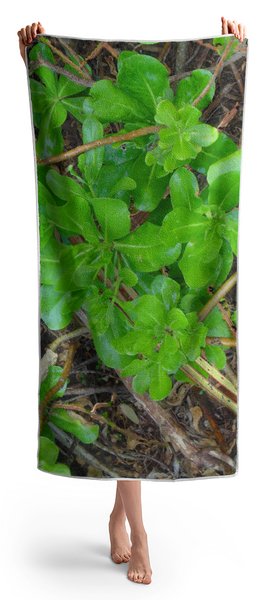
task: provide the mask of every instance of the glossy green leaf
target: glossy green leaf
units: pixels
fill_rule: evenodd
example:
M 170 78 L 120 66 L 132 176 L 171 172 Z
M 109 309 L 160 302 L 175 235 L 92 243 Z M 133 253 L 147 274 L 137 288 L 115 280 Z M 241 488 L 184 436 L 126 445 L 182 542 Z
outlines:
M 167 397 L 171 391 L 172 387 L 172 383 L 171 379 L 167 374 L 163 368 L 159 365 L 154 365 L 152 369 L 150 369 L 149 373 L 151 381 L 149 387 L 149 394 L 152 400 L 159 401 Z
M 129 93 L 126 93 L 121 87 L 118 81 L 118 86 L 114 85 L 114 83 L 106 79 L 104 80 L 96 81 L 90 89 L 89 94 L 90 98 L 89 102 L 95 113 L 98 118 L 102 119 L 106 122 L 146 122 L 150 122 L 151 116 L 145 105 L 135 97 Z
M 137 316 L 140 321 L 145 324 L 151 327 L 157 324 L 164 325 L 166 319 L 167 313 L 163 303 L 156 296 L 148 295 L 143 295 L 140 299 L 135 307 L 134 312 Z
M 117 77 L 117 85 L 125 92 L 131 95 L 140 103 L 148 109 L 151 116 L 155 115 L 157 103 L 157 99 L 163 92 L 165 88 L 169 87 L 169 75 L 165 66 L 152 56 L 142 55 L 136 53 L 125 60 L 122 65 Z
M 202 69 L 193 70 L 190 76 L 182 79 L 178 84 L 174 100 L 174 104 L 178 109 L 188 104 L 192 104 L 198 97 L 205 88 L 213 76 L 209 70 Z M 212 101 L 215 91 L 215 83 L 214 81 L 203 99 L 200 100 L 196 106 L 200 110 L 206 107 Z
M 218 136 L 215 142 L 210 145 L 203 148 L 198 154 L 196 158 L 190 159 L 190 164 L 193 169 L 207 176 L 208 168 L 214 163 L 227 156 L 233 153 L 237 150 L 237 145 L 225 134 L 219 131 Z
M 170 188 L 171 200 L 173 208 L 179 208 L 186 207 L 189 211 L 193 211 L 197 208 L 202 205 L 202 200 L 198 197 L 199 189 L 198 183 L 196 178 L 194 174 L 183 167 L 179 167 L 172 175 L 170 181 Z
M 205 348 L 205 353 L 208 361 L 216 367 L 217 369 L 221 370 L 225 367 L 226 363 L 226 356 L 224 351 L 221 347 L 212 345 L 206 345 Z
M 162 226 L 159 233 L 161 241 L 167 245 L 171 239 L 173 243 L 204 240 L 205 234 L 209 226 L 209 222 L 207 218 L 192 212 L 183 206 L 175 209 L 167 214 L 162 223 Z
M 102 166 L 105 152 L 105 146 L 89 150 L 82 154 L 78 158 L 78 165 L 80 169 L 85 176 L 85 179 L 92 184 L 95 182 Z M 103 138 L 103 125 L 93 116 L 89 116 L 84 121 L 82 128 L 83 144 L 87 144 L 93 141 Z
M 141 271 L 155 271 L 164 265 L 169 265 L 177 259 L 180 253 L 181 245 L 173 243 L 173 239 L 168 239 L 168 246 L 160 242 L 158 238 L 160 226 L 159 227 L 148 222 L 145 222 L 144 224 L 124 238 L 118 241 L 114 241 L 114 247 L 125 255 L 130 257 L 135 266 L 136 270 Z
M 39 462 L 42 461 L 46 461 L 49 465 L 53 465 L 56 461 L 58 457 L 59 453 L 59 449 L 54 442 L 53 442 L 47 438 L 40 435 L 39 440 Z
M 50 421 L 58 427 L 63 430 L 68 432 L 72 434 L 77 438 L 84 444 L 90 444 L 94 442 L 98 437 L 99 433 L 99 425 L 90 423 L 86 419 L 86 423 L 81 416 L 77 416 L 76 418 L 72 418 L 65 409 L 60 408 L 56 408 L 51 411 L 50 417 Z
M 208 170 L 207 175 L 207 179 L 210 186 L 216 179 L 222 175 L 231 171 L 236 171 L 234 172 L 240 173 L 241 163 L 241 149 L 238 149 L 233 153 L 212 164 Z
M 189 242 L 186 247 L 183 256 L 179 261 L 178 264 L 182 272 L 188 286 L 194 289 L 198 289 L 209 283 L 217 268 L 222 259 L 217 256 L 210 262 L 204 262 L 202 255 L 202 253 L 197 254 L 194 252 L 195 248 L 195 242 Z
M 118 199 L 108 198 L 97 198 L 92 200 L 93 205 L 96 217 L 102 229 L 105 241 L 110 241 L 116 239 L 122 238 L 129 233 L 131 225 L 130 214 L 127 205 L 122 201 Z

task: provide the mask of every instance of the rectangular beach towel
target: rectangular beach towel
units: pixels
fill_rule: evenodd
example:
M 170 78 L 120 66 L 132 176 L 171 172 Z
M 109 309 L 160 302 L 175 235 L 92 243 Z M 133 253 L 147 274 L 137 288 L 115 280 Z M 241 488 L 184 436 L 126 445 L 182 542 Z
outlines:
M 238 226 L 243 116 L 247 45 L 231 35 L 180 41 L 121 41 L 72 38 L 41 34 L 25 49 L 33 138 L 36 180 L 39 281 L 39 331 L 40 361 L 38 407 L 38 469 L 48 473 L 81 478 L 173 481 L 235 475 L 238 469 L 237 454 L 238 419 L 237 276 Z

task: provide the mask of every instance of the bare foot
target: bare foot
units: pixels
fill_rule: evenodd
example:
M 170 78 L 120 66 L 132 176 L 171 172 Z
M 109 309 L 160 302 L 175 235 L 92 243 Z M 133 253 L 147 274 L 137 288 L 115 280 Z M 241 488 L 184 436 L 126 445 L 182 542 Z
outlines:
M 131 556 L 128 570 L 127 575 L 130 580 L 139 583 L 150 584 L 151 580 L 152 570 L 150 564 L 148 547 L 147 534 L 145 533 L 137 538 L 132 538 Z
M 111 546 L 111 556 L 114 562 L 118 564 L 125 562 L 129 562 L 131 554 L 131 547 L 129 537 L 126 529 L 125 522 L 117 519 L 114 516 L 110 515 L 109 526 L 109 530 Z

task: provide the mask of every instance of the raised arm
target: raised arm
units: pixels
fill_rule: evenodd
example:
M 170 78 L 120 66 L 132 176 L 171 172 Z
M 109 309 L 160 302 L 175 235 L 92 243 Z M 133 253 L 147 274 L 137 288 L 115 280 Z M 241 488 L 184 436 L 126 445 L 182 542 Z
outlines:
M 36 23 L 32 23 L 32 25 L 28 25 L 17 32 L 17 34 L 19 38 L 19 50 L 25 64 L 26 66 L 25 55 L 25 47 L 26 47 L 35 39 L 37 34 L 40 33 L 46 33 L 45 29 L 43 27 L 40 22 Z

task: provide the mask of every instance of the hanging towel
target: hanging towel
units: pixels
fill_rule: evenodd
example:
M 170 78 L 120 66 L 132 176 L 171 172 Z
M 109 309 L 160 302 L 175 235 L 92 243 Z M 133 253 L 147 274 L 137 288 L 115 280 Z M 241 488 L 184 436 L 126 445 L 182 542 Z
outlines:
M 238 343 L 237 338 L 237 282 L 238 226 L 244 96 L 248 40 L 241 43 L 232 34 L 213 38 L 167 41 L 97 40 L 39 34 L 25 50 L 35 160 L 39 279 L 39 343 L 40 351 L 37 467 L 44 472 L 65 476 L 105 480 L 114 479 L 175 481 L 236 475 L 238 471 L 237 440 Z

